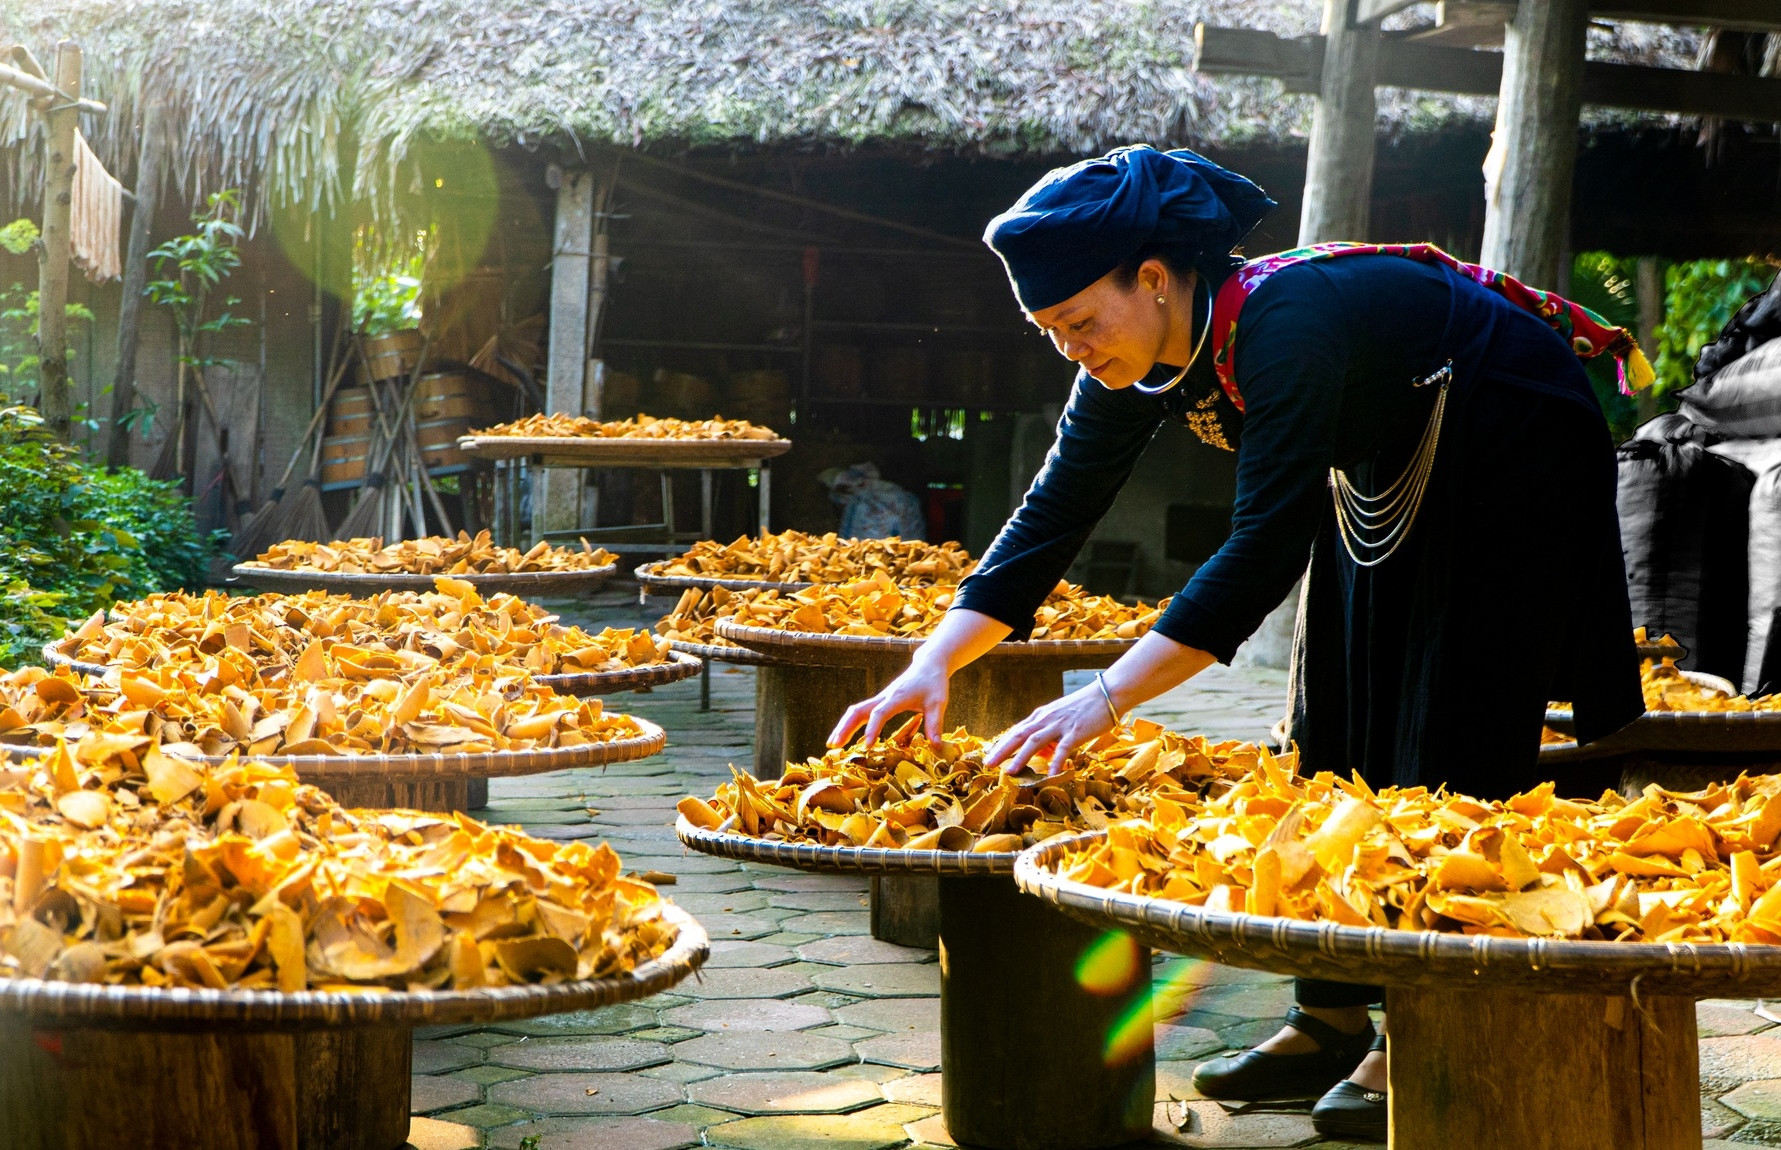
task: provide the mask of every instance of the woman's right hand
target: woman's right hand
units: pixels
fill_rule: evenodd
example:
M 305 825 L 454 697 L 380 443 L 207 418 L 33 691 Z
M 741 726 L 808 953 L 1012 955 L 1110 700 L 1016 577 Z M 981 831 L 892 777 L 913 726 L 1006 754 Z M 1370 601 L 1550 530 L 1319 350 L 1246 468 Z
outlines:
M 948 701 L 949 675 L 945 664 L 938 660 L 916 658 L 907 669 L 877 694 L 850 707 L 840 720 L 829 737 L 829 746 L 843 746 L 863 725 L 865 743 L 875 741 L 888 721 L 901 714 L 913 711 L 921 715 L 924 730 L 931 739 L 940 737 Z

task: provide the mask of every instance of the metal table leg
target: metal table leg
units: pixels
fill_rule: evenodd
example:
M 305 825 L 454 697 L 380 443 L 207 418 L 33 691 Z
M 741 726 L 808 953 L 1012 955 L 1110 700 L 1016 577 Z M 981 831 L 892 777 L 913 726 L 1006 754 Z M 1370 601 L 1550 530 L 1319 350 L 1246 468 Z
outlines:
M 763 536 L 769 533 L 770 509 L 770 465 L 764 460 L 758 470 L 758 531 Z
M 713 472 L 709 469 L 700 469 L 701 493 L 701 539 L 713 539 Z

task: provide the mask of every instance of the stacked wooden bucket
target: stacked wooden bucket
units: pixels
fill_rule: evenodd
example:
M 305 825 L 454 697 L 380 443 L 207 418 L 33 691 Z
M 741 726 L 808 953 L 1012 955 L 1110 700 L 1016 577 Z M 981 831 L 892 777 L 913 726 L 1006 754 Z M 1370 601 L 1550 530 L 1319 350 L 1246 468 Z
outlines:
M 400 394 L 399 389 L 412 379 L 424 342 L 420 331 L 412 330 L 363 339 L 368 380 L 357 386 L 339 388 L 329 405 L 321 474 L 324 490 L 354 488 L 363 482 L 377 414 L 373 388 L 383 384 L 387 393 Z M 416 438 L 429 473 L 437 476 L 467 471 L 470 462 L 457 446 L 458 438 L 496 419 L 486 382 L 461 369 L 444 366 L 420 375 L 411 408 Z

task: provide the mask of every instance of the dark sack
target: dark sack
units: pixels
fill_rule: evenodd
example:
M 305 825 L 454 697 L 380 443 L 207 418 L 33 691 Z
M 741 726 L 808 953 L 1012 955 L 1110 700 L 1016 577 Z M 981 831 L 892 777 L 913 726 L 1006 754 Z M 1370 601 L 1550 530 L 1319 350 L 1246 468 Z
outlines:
M 1718 435 L 1751 438 L 1765 438 L 1781 435 L 1781 337 L 1762 344 L 1678 393 L 1679 413 L 1693 423 Z
M 1749 590 L 1748 623 L 1749 632 L 1742 689 L 1748 694 L 1757 694 L 1765 674 L 1772 673 L 1772 661 L 1764 656 L 1774 639 L 1773 624 L 1776 612 L 1781 608 L 1781 465 L 1764 470 L 1755 481 L 1749 503 L 1748 573 Z
M 1635 439 L 1620 445 L 1617 500 L 1634 626 L 1645 625 L 1654 637 L 1669 633 L 1690 652 L 1680 665 L 1741 682 L 1748 641 L 1748 542 L 1752 475 L 1746 468 L 1694 444 Z

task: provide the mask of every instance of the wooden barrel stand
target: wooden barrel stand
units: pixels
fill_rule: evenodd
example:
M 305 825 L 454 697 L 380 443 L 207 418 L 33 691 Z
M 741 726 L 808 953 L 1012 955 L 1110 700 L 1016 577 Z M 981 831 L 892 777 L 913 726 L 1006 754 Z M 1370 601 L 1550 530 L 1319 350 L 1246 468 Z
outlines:
M 1103 996 L 1084 989 L 1077 975 L 1084 954 L 1108 933 L 1077 923 L 1039 900 L 1020 894 L 1010 876 L 959 877 L 938 877 L 941 966 L 942 1112 L 949 1136 L 961 1146 L 1001 1150 L 1087 1150 L 1124 1144 L 1150 1136 L 1155 1086 L 1149 1010 L 1150 950 L 1131 943 L 1132 976 L 1127 985 Z M 1141 1025 L 1142 1037 L 1118 1058 L 1109 1054 L 1110 1041 L 1122 1025 Z
M 397 808 L 446 813 L 484 808 L 488 801 L 488 782 L 487 778 L 463 776 L 452 778 L 424 777 L 400 777 L 382 778 L 369 776 L 333 777 L 319 780 L 319 784 L 343 806 L 350 808 Z
M 1702 1146 L 1696 1017 L 1693 998 L 1672 995 L 1631 997 L 1460 989 L 1391 987 L 1387 991 L 1390 1146 L 1397 1150 L 1698 1150 Z
M 275 1033 L 196 1033 L 79 1027 L 57 1030 L 11 1015 L 0 1015 L 0 1145 L 10 1150 L 119 1150 L 126 1147 L 190 1150 L 396 1150 L 408 1142 L 412 1032 L 406 1025 Z

